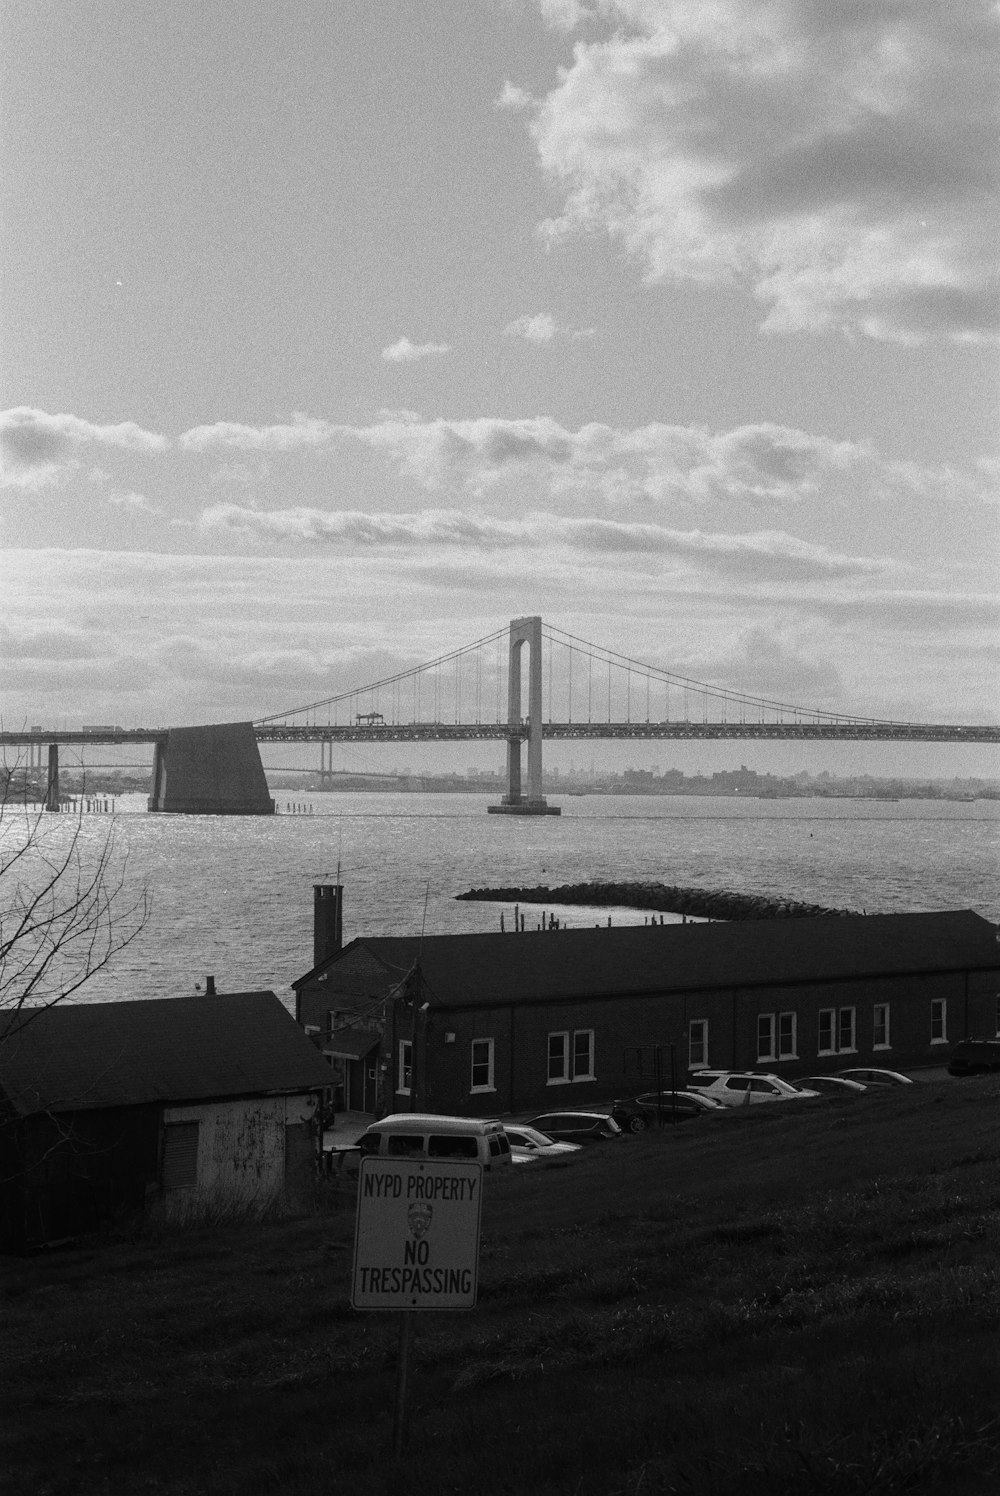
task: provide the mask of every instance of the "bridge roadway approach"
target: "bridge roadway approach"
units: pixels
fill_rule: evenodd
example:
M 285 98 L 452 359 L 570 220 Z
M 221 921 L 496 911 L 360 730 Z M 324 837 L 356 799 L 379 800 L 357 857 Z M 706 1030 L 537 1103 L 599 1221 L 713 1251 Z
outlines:
M 28 748 L 27 769 L 42 768 L 42 749 L 47 746 L 46 810 L 59 811 L 59 747 L 66 745 L 155 745 L 149 811 L 184 814 L 273 815 L 275 805 L 270 795 L 252 722 L 163 729 L 125 729 L 115 726 L 89 727 L 76 732 L 54 732 L 41 728 L 18 732 L 0 732 L 0 747 Z

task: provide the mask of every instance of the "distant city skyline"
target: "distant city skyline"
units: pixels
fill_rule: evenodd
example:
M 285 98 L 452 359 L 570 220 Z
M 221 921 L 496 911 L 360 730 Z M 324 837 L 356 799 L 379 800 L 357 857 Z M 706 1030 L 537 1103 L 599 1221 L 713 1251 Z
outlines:
M 871 0 L 503 0 L 180 1 L 168 8 L 118 0 L 13 1 L 4 9 L 2 218 L 0 683 L 3 722 L 172 724 L 249 719 L 392 673 L 531 614 L 627 655 L 699 679 L 828 710 L 912 720 L 997 722 L 1000 649 L 998 625 L 996 88 L 1000 22 L 991 0 Z M 938 775 L 991 773 L 993 750 L 937 751 Z M 754 764 L 786 762 L 774 744 Z M 883 773 L 880 752 L 853 756 Z

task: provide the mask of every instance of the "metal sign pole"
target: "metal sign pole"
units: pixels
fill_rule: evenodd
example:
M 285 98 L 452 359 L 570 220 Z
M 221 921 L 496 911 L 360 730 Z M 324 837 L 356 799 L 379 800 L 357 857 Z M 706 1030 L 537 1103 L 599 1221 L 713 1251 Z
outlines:
M 412 1310 L 400 1310 L 400 1320 L 398 1350 L 393 1446 L 394 1454 L 397 1459 L 401 1458 L 404 1450 L 407 1428 L 407 1399 L 410 1350 L 412 1339 L 413 1315 Z

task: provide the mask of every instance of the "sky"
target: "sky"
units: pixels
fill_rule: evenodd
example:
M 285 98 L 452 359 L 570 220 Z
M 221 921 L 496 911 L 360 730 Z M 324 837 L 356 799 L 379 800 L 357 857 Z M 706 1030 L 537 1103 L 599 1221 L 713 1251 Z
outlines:
M 994 0 L 424 0 L 0 0 L 2 118 L 0 372 L 0 673 L 3 725 L 164 725 L 257 718 L 407 668 L 532 613 L 584 639 L 690 677 L 830 711 L 944 723 L 998 722 L 997 93 L 1000 11 Z M 956 753 L 934 762 L 983 773 L 986 757 Z M 678 760 L 655 744 L 651 762 Z

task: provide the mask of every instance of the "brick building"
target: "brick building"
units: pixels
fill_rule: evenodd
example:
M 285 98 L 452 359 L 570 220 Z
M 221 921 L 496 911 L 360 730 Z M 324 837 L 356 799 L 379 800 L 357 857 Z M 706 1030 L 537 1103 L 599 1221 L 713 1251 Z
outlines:
M 336 1068 L 340 1104 L 372 1112 L 414 1109 L 484 1115 L 582 1105 L 640 1089 L 673 1065 L 680 1085 L 689 1066 L 768 1069 L 789 1076 L 874 1064 L 892 1068 L 941 1065 L 952 1043 L 966 1036 L 994 1036 L 1000 1021 L 1000 947 L 995 926 L 971 911 L 439 936 L 366 937 L 324 948 L 322 918 L 317 915 L 317 964 L 295 985 L 298 1015 Z

